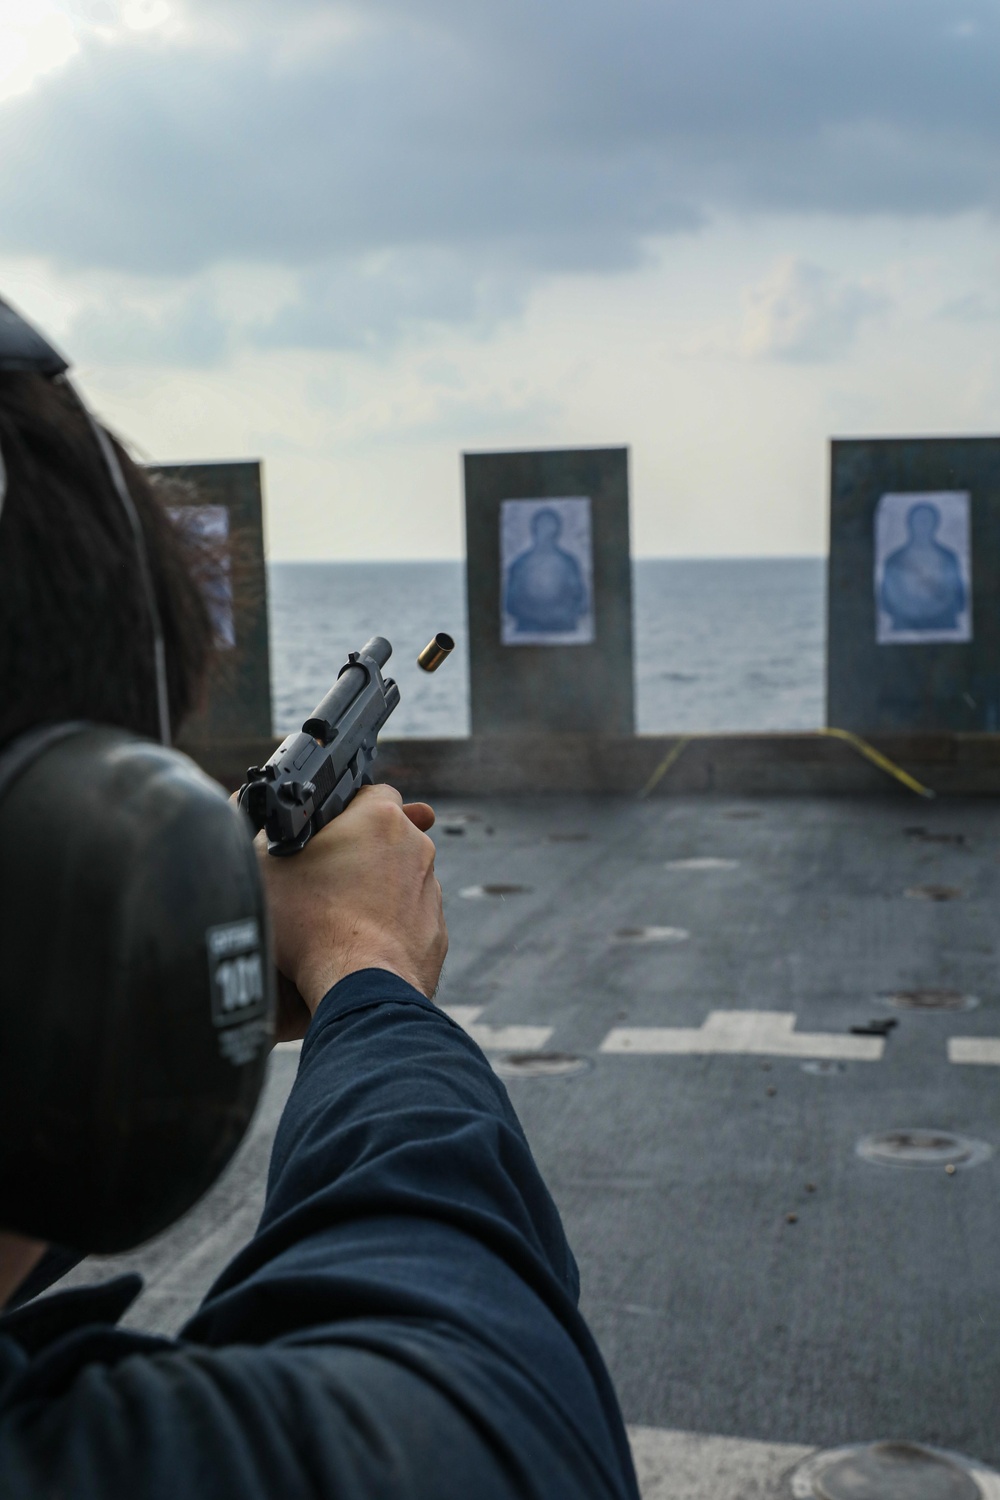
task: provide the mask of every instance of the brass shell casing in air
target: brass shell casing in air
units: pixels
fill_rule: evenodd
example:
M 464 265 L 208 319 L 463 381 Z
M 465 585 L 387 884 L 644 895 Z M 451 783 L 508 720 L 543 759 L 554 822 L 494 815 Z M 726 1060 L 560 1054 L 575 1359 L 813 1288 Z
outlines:
M 436 670 L 451 652 L 454 648 L 454 640 L 447 634 L 439 631 L 417 657 L 417 663 L 424 671 L 431 672 Z

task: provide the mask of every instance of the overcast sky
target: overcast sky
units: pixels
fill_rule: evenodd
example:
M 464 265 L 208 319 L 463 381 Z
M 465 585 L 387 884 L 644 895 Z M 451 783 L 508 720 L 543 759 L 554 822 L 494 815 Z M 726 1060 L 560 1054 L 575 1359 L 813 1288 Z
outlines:
M 1000 6 L 923 0 L 361 0 L 0 0 L 0 289 L 60 340 L 101 412 L 152 459 L 261 456 L 266 462 L 271 552 L 274 557 L 458 557 L 462 549 L 460 452 L 464 449 L 629 444 L 636 551 L 648 555 L 820 553 L 825 548 L 827 439 L 834 435 L 996 431 L 1000 392 Z

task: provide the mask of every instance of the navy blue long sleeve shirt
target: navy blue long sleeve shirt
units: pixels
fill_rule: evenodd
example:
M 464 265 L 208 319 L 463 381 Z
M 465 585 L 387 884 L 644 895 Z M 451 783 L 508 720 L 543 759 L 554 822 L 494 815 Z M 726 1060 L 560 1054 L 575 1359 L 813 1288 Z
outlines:
M 141 1286 L 136 1276 L 38 1298 L 0 1318 L 0 1495 L 9 1500 L 416 1500 L 553 1500 L 557 1497 L 638 1497 L 626 1436 L 609 1375 L 577 1307 L 578 1274 L 558 1216 L 502 1085 L 472 1040 L 417 991 L 384 971 L 370 970 L 346 978 L 322 1000 L 304 1042 L 298 1074 L 276 1135 L 262 1220 L 254 1237 L 225 1270 L 176 1341 L 114 1326 Z

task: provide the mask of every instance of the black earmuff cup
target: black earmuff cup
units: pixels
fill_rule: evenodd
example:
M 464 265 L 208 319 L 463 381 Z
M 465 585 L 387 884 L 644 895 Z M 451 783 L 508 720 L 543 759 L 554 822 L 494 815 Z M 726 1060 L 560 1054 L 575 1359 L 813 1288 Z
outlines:
M 193 1205 L 230 1159 L 249 1124 L 262 1086 L 273 1030 L 274 1000 L 265 906 L 249 828 L 218 788 L 185 756 L 117 730 L 90 726 L 46 747 L 0 795 L 0 953 L 4 957 L 0 1016 L 0 1209 L 5 1227 L 90 1251 L 114 1252 L 141 1243 Z

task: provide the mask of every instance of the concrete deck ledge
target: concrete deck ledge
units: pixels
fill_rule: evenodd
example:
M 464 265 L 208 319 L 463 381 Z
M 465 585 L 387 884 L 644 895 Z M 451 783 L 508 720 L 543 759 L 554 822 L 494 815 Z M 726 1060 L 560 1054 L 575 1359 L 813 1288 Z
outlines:
M 500 736 L 485 738 L 387 739 L 381 744 L 378 776 L 412 796 L 556 793 L 639 794 L 674 750 L 678 752 L 650 795 L 709 793 L 740 795 L 910 793 L 862 756 L 854 746 L 819 732 L 742 734 L 642 735 L 617 740 L 578 735 Z M 1000 734 L 924 734 L 872 736 L 871 745 L 930 789 L 943 795 L 994 795 L 1000 793 Z M 240 785 L 247 766 L 264 762 L 279 742 L 275 739 L 181 744 L 213 776 L 230 789 Z

